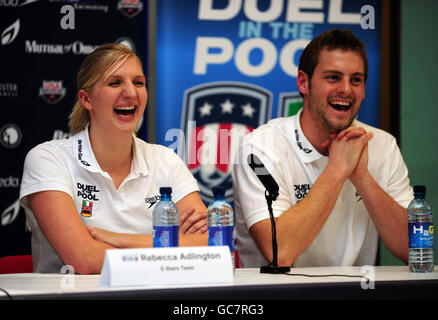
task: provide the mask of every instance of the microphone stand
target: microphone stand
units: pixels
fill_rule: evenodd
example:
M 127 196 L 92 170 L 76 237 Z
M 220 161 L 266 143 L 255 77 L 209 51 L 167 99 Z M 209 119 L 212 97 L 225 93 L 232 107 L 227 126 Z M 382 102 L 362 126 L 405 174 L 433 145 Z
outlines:
M 276 229 L 276 225 L 272 209 L 272 202 L 276 200 L 278 196 L 278 192 L 272 192 L 272 194 L 269 190 L 265 190 L 265 197 L 267 202 L 268 208 L 271 224 L 272 244 L 273 254 L 273 262 L 265 266 L 260 267 L 260 272 L 262 273 L 279 274 L 291 271 L 289 266 L 278 266 L 278 251 L 277 242 Z

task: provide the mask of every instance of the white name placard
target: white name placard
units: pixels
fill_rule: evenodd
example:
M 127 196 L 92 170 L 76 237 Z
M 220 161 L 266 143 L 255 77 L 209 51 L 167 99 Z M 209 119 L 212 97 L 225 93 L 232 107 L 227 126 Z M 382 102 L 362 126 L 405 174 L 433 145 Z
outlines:
M 229 246 L 206 246 L 204 247 L 182 247 L 160 248 L 128 249 L 111 249 L 107 250 L 98 286 L 107 287 L 182 284 L 213 283 L 221 283 L 232 282 L 234 278 L 234 274 Z

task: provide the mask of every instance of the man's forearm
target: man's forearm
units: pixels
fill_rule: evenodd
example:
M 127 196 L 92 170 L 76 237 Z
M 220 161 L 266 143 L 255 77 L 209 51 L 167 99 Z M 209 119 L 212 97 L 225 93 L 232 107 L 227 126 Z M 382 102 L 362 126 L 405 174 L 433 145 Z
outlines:
M 296 205 L 292 207 L 281 215 L 277 221 L 277 231 L 279 251 L 279 262 L 289 265 L 311 244 L 322 228 L 334 207 L 345 180 L 345 178 L 339 175 L 336 171 L 329 168 L 324 171 L 312 187 L 308 195 Z
M 370 173 L 360 179 L 356 179 L 353 183 L 363 200 L 369 214 L 373 221 L 382 240 L 389 250 L 396 256 L 406 262 L 408 259 L 408 246 L 407 211 L 389 196 L 377 183 Z

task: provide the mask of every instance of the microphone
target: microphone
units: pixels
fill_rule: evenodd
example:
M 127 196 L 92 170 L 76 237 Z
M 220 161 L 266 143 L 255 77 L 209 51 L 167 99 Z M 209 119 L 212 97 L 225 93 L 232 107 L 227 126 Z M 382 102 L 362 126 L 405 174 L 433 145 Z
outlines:
M 265 188 L 265 197 L 267 202 L 271 226 L 272 243 L 273 261 L 269 264 L 260 268 L 260 273 L 267 273 L 276 274 L 288 272 L 290 271 L 290 267 L 286 266 L 278 266 L 278 252 L 276 232 L 276 225 L 272 209 L 272 202 L 276 200 L 279 194 L 279 186 L 258 157 L 253 154 L 249 154 L 247 160 L 249 165 L 254 172 Z
M 258 157 L 251 153 L 248 157 L 248 163 L 251 168 L 255 173 L 258 178 L 262 183 L 266 190 L 270 192 L 273 201 L 275 201 L 279 194 L 279 186 Z

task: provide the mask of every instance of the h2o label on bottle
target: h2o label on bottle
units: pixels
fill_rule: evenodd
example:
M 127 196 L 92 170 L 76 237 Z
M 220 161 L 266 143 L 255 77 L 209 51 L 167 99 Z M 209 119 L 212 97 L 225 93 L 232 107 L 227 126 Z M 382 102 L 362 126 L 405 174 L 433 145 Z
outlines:
M 211 246 L 229 246 L 231 254 L 232 253 L 234 252 L 233 226 L 211 226 L 209 227 L 208 228 L 208 245 Z
M 408 223 L 409 241 L 409 248 L 423 248 L 427 249 L 429 248 L 433 248 L 433 240 L 434 228 L 432 222 L 425 222 L 423 223 L 417 222 L 413 223 Z
M 165 247 L 178 247 L 179 245 L 179 233 L 178 226 L 155 226 L 154 229 L 153 246 L 154 248 Z

